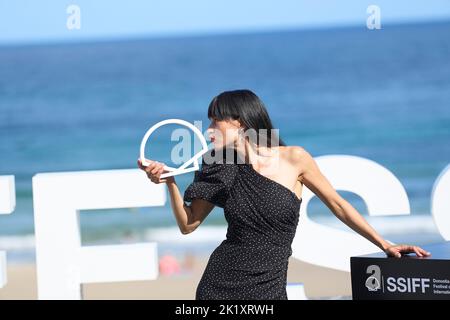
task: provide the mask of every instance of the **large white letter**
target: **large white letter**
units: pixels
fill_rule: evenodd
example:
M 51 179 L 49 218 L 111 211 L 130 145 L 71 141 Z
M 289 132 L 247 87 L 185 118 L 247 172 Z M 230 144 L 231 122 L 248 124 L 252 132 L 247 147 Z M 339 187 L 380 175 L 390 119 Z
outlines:
M 431 211 L 435 224 L 443 238 L 448 241 L 450 240 L 450 163 L 440 174 L 436 180 L 433 186 L 431 198 Z
M 166 193 L 165 184 L 154 184 L 150 182 L 144 172 L 138 169 L 128 169 L 124 170 L 115 170 L 51 173 L 39 173 L 33 177 L 33 196 L 35 227 L 38 299 L 82 299 L 82 283 L 140 280 L 149 280 L 158 278 L 158 260 L 156 243 L 143 243 L 120 245 L 82 246 L 81 241 L 79 219 L 79 210 L 140 207 L 149 206 L 163 206 L 166 201 Z
M 9 214 L 13 212 L 15 208 L 16 204 L 15 187 L 15 181 L 13 175 L 6 176 L 0 176 L 0 214 Z M 4 287 L 7 282 L 7 259 L 5 251 L 0 251 L 0 288 Z
M 405 189 L 397 178 L 387 169 L 375 162 L 361 157 L 342 155 L 328 155 L 315 158 L 321 171 L 327 178 L 336 190 L 343 190 L 353 192 L 361 197 L 366 203 L 369 215 L 375 216 L 398 215 L 410 215 L 410 204 Z M 309 219 L 307 215 L 307 204 L 314 195 L 309 189 L 304 188 L 302 206 L 300 212 L 300 219 L 292 247 L 294 258 L 316 265 L 349 272 L 350 268 L 350 257 L 380 251 L 379 248 L 355 232 L 349 232 L 322 225 Z

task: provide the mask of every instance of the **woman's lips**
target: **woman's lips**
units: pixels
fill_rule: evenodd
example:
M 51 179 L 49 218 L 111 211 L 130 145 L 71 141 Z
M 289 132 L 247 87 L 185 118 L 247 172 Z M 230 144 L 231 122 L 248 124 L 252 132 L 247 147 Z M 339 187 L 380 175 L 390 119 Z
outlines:
M 210 137 L 211 142 L 214 142 L 215 140 L 215 138 L 214 137 Z

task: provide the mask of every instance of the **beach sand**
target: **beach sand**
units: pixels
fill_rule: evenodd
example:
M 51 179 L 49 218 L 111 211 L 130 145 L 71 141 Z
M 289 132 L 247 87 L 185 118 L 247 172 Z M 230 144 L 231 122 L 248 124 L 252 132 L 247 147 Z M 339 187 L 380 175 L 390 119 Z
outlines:
M 195 290 L 207 262 L 207 258 L 192 258 L 190 271 L 182 274 L 168 275 L 160 275 L 157 280 L 147 281 L 134 281 L 87 284 L 83 284 L 83 299 L 157 299 L 161 300 L 170 299 L 176 300 L 181 299 L 195 299 Z M 343 297 L 349 300 L 351 292 L 350 274 L 343 272 L 319 267 L 301 262 L 291 257 L 289 261 L 288 276 L 288 283 L 295 282 L 302 282 L 305 286 L 305 294 L 312 299 L 333 299 Z M 8 282 L 6 286 L 0 289 L 0 299 L 37 299 L 36 268 L 34 264 L 14 264 L 8 263 Z

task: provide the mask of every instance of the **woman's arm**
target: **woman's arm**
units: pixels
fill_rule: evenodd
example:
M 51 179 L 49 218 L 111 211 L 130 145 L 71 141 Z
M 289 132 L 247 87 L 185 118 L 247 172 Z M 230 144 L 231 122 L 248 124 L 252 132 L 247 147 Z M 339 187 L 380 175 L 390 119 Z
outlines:
M 202 199 L 193 199 L 190 206 L 186 205 L 184 202 L 178 187 L 174 178 L 173 181 L 166 182 L 168 187 L 171 201 L 171 206 L 181 232 L 184 234 L 188 234 L 194 231 L 203 221 L 212 210 L 214 208 L 214 204 Z
M 180 230 L 182 234 L 188 234 L 194 231 L 199 226 L 214 207 L 214 204 L 202 199 L 194 199 L 189 206 L 185 204 L 179 189 L 173 176 L 164 179 L 160 179 L 160 175 L 165 172 L 164 168 L 164 163 L 161 163 L 153 161 L 148 161 L 151 163 L 147 166 L 143 166 L 139 158 L 138 165 L 140 169 L 144 170 L 151 181 L 158 184 L 165 182 L 169 190 L 171 207 Z
M 430 254 L 418 246 L 408 245 L 392 245 L 381 237 L 367 222 L 350 203 L 341 197 L 326 178 L 321 172 L 317 164 L 313 158 L 306 150 L 301 147 L 296 147 L 295 156 L 297 163 L 301 169 L 301 182 L 320 198 L 335 215 L 339 219 L 355 231 L 370 241 L 384 251 L 388 256 L 401 257 L 401 253 L 406 253 L 415 252 L 418 257 L 427 256 Z

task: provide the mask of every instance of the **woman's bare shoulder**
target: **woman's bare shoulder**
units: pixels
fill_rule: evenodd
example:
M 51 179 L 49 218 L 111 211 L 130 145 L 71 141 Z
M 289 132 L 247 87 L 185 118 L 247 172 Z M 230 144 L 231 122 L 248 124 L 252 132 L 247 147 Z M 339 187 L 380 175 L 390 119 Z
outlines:
M 300 146 L 285 146 L 285 151 L 286 159 L 290 164 L 292 166 L 296 168 L 299 178 L 303 174 L 305 170 L 311 166 L 314 161 L 312 155 L 304 147 Z
M 308 151 L 304 148 L 301 146 L 282 146 L 280 150 L 281 152 L 288 161 L 293 164 L 297 164 L 301 163 L 304 159 L 310 155 Z

